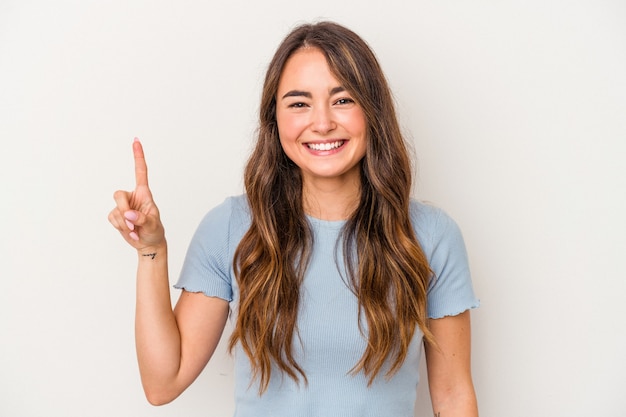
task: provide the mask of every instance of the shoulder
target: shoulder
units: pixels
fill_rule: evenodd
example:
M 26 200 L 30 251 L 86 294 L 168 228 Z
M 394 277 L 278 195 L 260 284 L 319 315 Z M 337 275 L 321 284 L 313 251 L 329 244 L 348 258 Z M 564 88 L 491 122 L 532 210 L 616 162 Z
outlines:
M 418 238 L 423 245 L 436 241 L 447 235 L 461 234 L 456 222 L 442 209 L 431 204 L 412 199 L 410 203 L 410 217 L 415 231 Z
M 247 198 L 245 194 L 227 197 L 224 201 L 213 208 L 206 214 L 209 216 L 221 217 L 240 216 L 244 216 L 249 215 L 249 207 Z
M 246 196 L 242 194 L 240 195 L 228 197 L 221 203 L 211 209 L 204 217 L 200 225 L 222 226 L 223 227 L 234 224 L 244 223 L 250 219 L 250 211 Z
M 443 209 L 427 203 L 412 200 L 410 210 L 410 216 L 416 236 L 432 268 L 448 263 L 452 259 L 458 259 L 465 260 L 467 256 L 465 245 L 461 230 L 453 218 L 448 215 Z
M 216 296 L 229 301 L 233 299 L 233 292 L 232 288 L 233 278 L 231 265 L 235 248 L 249 226 L 249 213 L 246 196 L 236 196 L 227 198 L 221 203 L 210 210 L 202 219 L 190 243 L 179 279 L 175 287 L 184 289 L 190 292 L 202 292 L 208 296 Z
M 457 224 L 444 210 L 429 204 L 412 201 L 410 211 L 411 218 L 417 238 L 428 260 L 432 273 L 428 286 L 428 314 L 430 318 L 438 318 L 456 315 L 468 309 L 478 307 L 479 302 L 473 291 L 467 253 L 461 231 Z
M 206 213 L 200 222 L 194 236 L 194 241 L 201 246 L 214 245 L 218 242 L 228 242 L 229 246 L 242 237 L 250 226 L 250 213 L 246 195 L 230 196 Z
M 442 209 L 428 203 L 415 199 L 411 199 L 410 202 L 410 208 L 409 208 L 412 221 L 414 222 L 425 223 L 427 224 L 437 220 L 439 216 L 440 216 L 444 213 Z

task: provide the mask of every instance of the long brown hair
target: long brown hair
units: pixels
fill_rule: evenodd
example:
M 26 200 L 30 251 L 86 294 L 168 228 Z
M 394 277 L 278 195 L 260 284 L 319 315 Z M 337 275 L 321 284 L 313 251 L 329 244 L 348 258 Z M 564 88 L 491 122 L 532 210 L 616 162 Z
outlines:
M 314 47 L 322 51 L 326 57 L 330 70 L 361 107 L 366 117 L 368 130 L 366 154 L 361 163 L 361 185 L 359 205 L 344 226 L 342 237 L 349 283 L 367 323 L 358 325 L 368 340 L 367 348 L 352 372 L 365 372 L 371 384 L 389 358 L 392 363 L 385 375 L 390 376 L 402 366 L 417 325 L 430 342 L 433 338 L 427 327 L 426 304 L 427 283 L 431 273 L 427 260 L 417 241 L 409 216 L 411 181 L 411 162 L 396 116 L 390 89 L 374 54 L 360 37 L 345 27 L 329 22 L 300 25 L 286 37 L 273 57 L 266 74 L 260 108 L 260 122 L 257 141 L 244 172 L 244 181 L 251 214 L 251 226 L 237 247 L 233 262 L 240 292 L 239 309 L 234 331 L 230 340 L 230 350 L 239 342 L 251 363 L 254 378 L 260 377 L 260 393 L 267 389 L 273 364 L 297 382 L 301 376 L 306 382 L 306 375 L 293 356 L 292 345 L 296 337 L 300 287 L 310 256 L 312 237 L 303 207 L 302 180 L 299 168 L 285 155 L 280 144 L 276 119 L 276 95 L 281 74 L 287 60 L 301 47 Z

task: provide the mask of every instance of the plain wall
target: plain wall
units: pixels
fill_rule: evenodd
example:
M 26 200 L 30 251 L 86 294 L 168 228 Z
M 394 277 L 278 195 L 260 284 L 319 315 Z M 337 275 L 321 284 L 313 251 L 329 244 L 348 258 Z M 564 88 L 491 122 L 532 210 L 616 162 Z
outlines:
M 142 394 L 135 358 L 133 328 L 136 256 L 107 222 L 114 190 L 134 187 L 131 145 L 134 135 L 144 142 L 153 193 L 162 213 L 170 249 L 170 281 L 175 282 L 191 235 L 204 213 L 227 196 L 242 193 L 241 173 L 254 135 L 262 77 L 268 61 L 281 39 L 296 23 L 325 18 L 345 24 L 363 36 L 375 50 L 394 90 L 402 125 L 415 148 L 417 164 L 416 197 L 442 207 L 456 219 L 464 233 L 481 308 L 473 312 L 473 372 L 482 417 L 575 416 L 617 416 L 626 413 L 626 337 L 624 329 L 626 280 L 626 4 L 622 1 L 402 1 L 366 2 L 359 0 L 301 2 L 270 0 L 259 2 L 0 0 L 0 274 L 0 416 L 230 416 L 233 410 L 231 361 L 222 346 L 195 384 L 172 404 L 159 408 L 148 405 Z M 431 416 L 426 384 L 419 386 L 418 416 Z

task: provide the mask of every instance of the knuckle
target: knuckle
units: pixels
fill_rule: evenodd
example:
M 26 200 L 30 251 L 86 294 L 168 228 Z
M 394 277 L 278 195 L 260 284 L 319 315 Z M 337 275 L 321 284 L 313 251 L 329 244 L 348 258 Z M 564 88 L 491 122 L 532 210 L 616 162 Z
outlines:
M 122 190 L 118 190 L 114 192 L 113 195 L 114 200 L 118 200 L 123 199 L 126 197 L 126 192 Z
M 117 227 L 119 224 L 119 220 L 117 215 L 113 212 L 111 212 L 108 217 L 109 222 L 113 224 L 113 225 Z

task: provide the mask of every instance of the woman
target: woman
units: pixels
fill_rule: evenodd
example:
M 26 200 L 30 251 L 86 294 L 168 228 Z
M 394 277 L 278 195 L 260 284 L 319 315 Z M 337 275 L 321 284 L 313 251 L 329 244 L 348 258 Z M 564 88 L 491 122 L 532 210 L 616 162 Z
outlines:
M 413 416 L 419 359 L 424 344 L 434 413 L 438 416 L 477 416 L 477 409 L 470 369 L 470 309 L 479 305 L 473 294 L 462 237 L 454 222 L 439 210 L 410 199 L 411 169 L 408 153 L 399 128 L 389 87 L 374 54 L 359 36 L 338 24 L 324 22 L 298 27 L 286 37 L 270 63 L 263 89 L 258 140 L 244 172 L 246 195 L 230 198 L 207 214 L 193 238 L 177 285 L 183 291 L 173 312 L 169 297 L 166 242 L 158 211 L 148 187 L 147 170 L 141 144 L 135 140 L 136 190 L 115 192 L 116 206 L 108 218 L 129 244 L 138 250 L 136 340 L 140 371 L 146 396 L 152 404 L 164 404 L 176 398 L 200 374 L 218 343 L 230 310 L 235 327 L 229 345 L 235 355 L 236 416 Z

